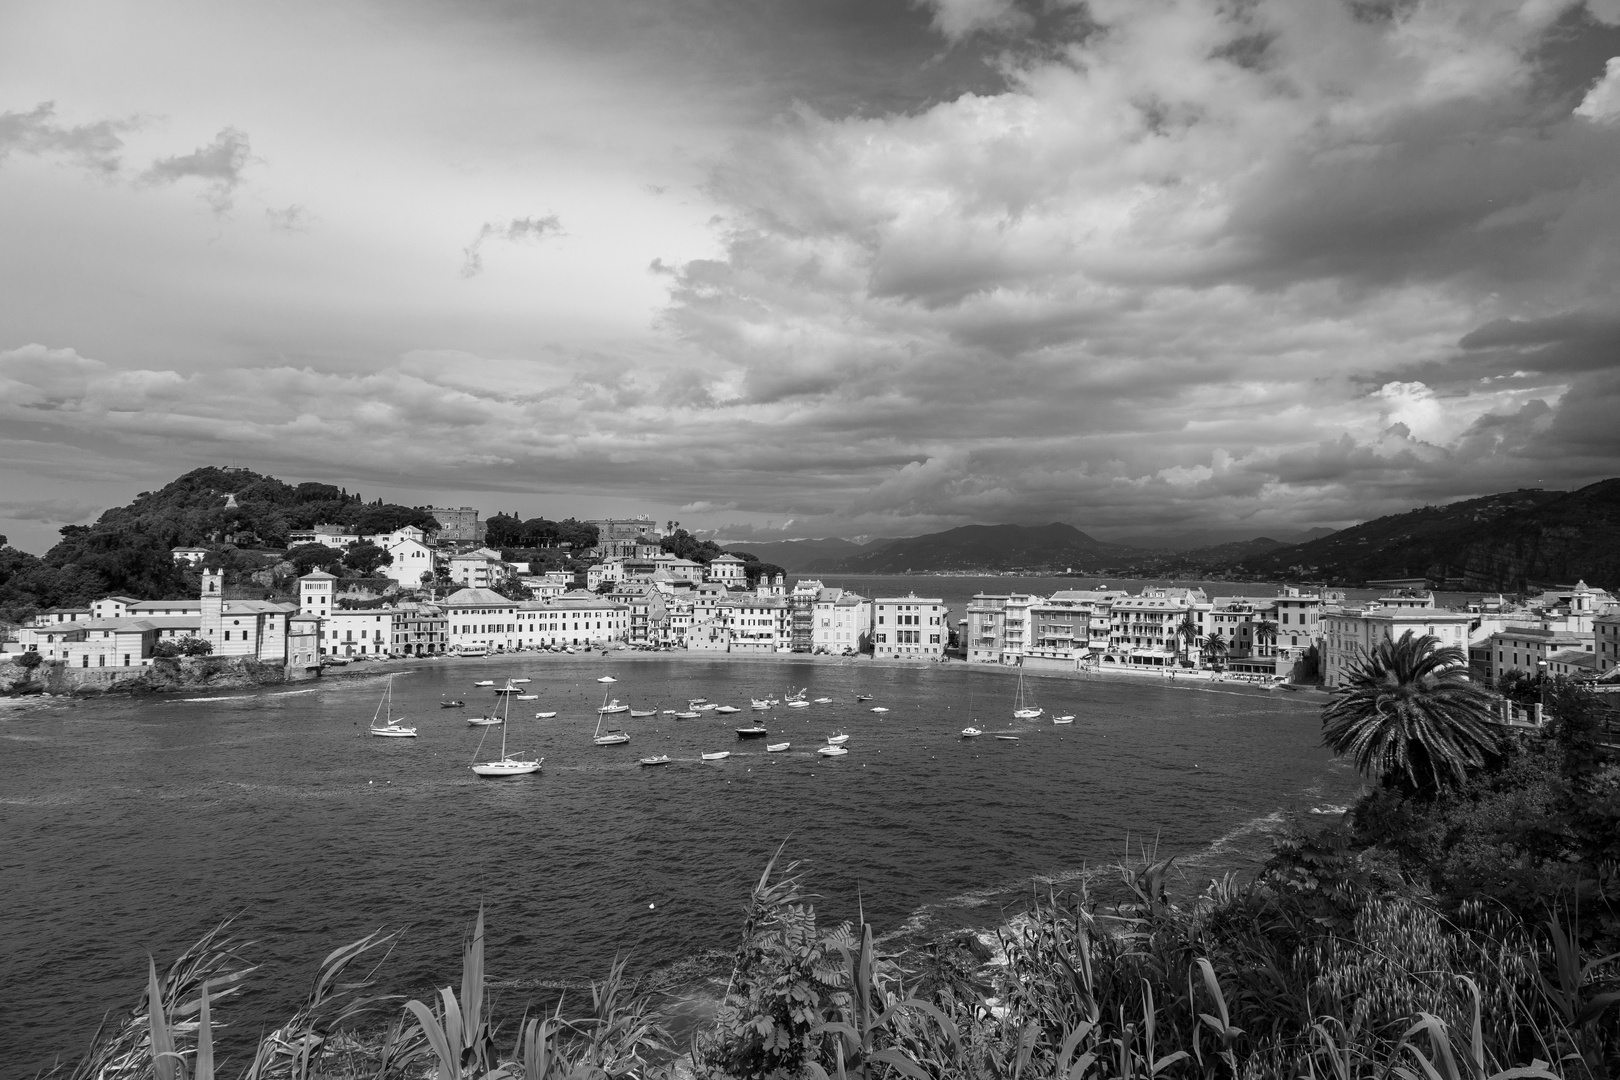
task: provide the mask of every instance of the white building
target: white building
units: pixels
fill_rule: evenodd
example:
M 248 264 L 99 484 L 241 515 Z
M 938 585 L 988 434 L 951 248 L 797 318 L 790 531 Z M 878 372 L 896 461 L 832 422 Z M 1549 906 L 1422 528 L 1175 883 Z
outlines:
M 811 651 L 839 655 L 858 652 L 862 635 L 870 633 L 873 627 L 873 605 L 871 600 L 841 588 L 827 587 L 819 590 L 812 605 Z
M 1103 660 L 1141 667 L 1173 667 L 1184 654 L 1193 663 L 1199 655 L 1197 641 L 1208 635 L 1208 616 L 1212 607 L 1202 590 L 1179 588 L 1147 587 L 1139 595 L 1119 598 L 1112 603 L 1110 647 Z M 1189 644 L 1181 632 L 1184 624 L 1196 632 L 1194 643 Z
M 874 622 L 873 633 L 874 659 L 902 659 L 935 660 L 942 658 L 948 641 L 949 625 L 949 610 L 941 598 L 923 598 L 913 594 L 903 597 L 876 598 L 873 602 Z
M 1045 599 L 1036 598 L 1027 608 L 1029 636 L 1022 663 L 1031 666 L 1066 669 L 1094 663 L 1107 651 L 1110 637 L 1112 605 L 1129 594 L 1121 590 L 1063 590 Z
M 1434 607 L 1432 594 L 1393 594 L 1365 607 L 1324 610 L 1319 621 L 1322 636 L 1321 673 L 1324 688 L 1331 689 L 1344 685 L 1353 669 L 1366 658 L 1380 640 L 1400 640 L 1408 631 L 1417 637 L 1434 636 L 1444 646 L 1454 646 L 1467 655 L 1469 630 L 1474 617 L 1466 612 L 1454 612 Z
M 707 581 L 720 583 L 730 588 L 739 588 L 746 587 L 746 561 L 729 553 L 718 556 L 709 563 L 705 575 Z
M 452 581 L 464 588 L 477 589 L 487 589 L 500 582 L 506 576 L 506 569 L 499 552 L 486 548 L 479 548 L 470 552 L 453 556 L 449 561 L 449 574 Z
M 967 640 L 964 645 L 968 662 L 1018 664 L 1031 640 L 1029 613 L 1031 605 L 1041 602 L 1044 598 L 1030 594 L 981 594 L 974 595 L 967 609 Z
M 783 597 L 750 595 L 745 593 L 731 598 L 718 605 L 728 651 L 732 653 L 767 653 L 790 652 L 792 644 L 791 619 L 791 605 Z

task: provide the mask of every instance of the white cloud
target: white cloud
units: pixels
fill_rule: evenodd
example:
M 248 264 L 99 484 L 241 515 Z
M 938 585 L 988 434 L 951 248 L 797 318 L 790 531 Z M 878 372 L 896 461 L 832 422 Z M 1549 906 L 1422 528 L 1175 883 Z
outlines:
M 933 27 L 950 41 L 957 42 L 973 34 L 989 31 L 1014 31 L 1028 28 L 1034 22 L 1029 15 L 1019 9 L 1013 0 L 913 0 L 914 5 L 931 9 Z
M 1607 62 L 1604 76 L 1594 84 L 1574 111 L 1576 115 L 1597 123 L 1612 123 L 1620 120 L 1620 57 L 1612 57 Z

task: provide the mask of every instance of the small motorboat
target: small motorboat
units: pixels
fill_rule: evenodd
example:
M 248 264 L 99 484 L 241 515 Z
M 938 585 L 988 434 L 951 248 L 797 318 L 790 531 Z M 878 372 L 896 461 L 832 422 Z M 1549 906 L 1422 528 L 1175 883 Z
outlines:
M 718 761 L 727 759 L 731 754 L 730 750 L 721 752 L 707 753 L 700 754 L 703 761 Z
M 515 696 L 515 700 L 526 701 L 538 700 L 539 696 L 538 694 L 519 694 Z
M 518 688 L 509 681 L 506 685 L 494 689 L 494 693 L 498 695 L 505 695 L 509 694 L 514 695 L 521 693 Z
M 810 703 L 808 701 L 800 699 L 786 701 L 786 707 L 791 708 L 803 708 L 808 707 Z
M 674 716 L 678 710 L 670 709 L 662 711 L 662 715 L 670 716 Z
M 465 707 L 465 702 L 460 700 L 451 700 L 447 701 L 442 701 L 439 703 L 441 708 L 454 708 Z
M 997 734 L 993 738 L 1003 741 L 1019 741 L 1019 737 L 1015 735 L 1001 734 Z
M 689 699 L 689 705 L 693 707 L 707 703 L 709 699 L 705 697 L 698 697 Z
M 750 699 L 750 707 L 755 710 L 764 710 L 771 707 L 771 702 L 766 699 Z
M 758 725 L 754 725 L 749 727 L 742 727 L 735 729 L 737 736 L 742 739 L 757 738 L 763 738 L 768 735 L 768 731 L 765 727 Z
M 507 680 L 511 683 L 516 684 L 528 684 L 533 680 L 524 676 L 523 678 L 514 678 Z
M 848 741 L 849 737 L 847 734 L 840 732 L 828 737 L 826 741 L 829 745 L 836 746 L 842 745 Z
M 876 714 L 882 714 L 891 711 L 885 707 L 873 707 L 870 711 Z
M 1055 716 L 1052 718 L 1055 725 L 1065 725 L 1072 724 L 1076 718 L 1072 715 L 1065 715 L 1061 716 Z
M 790 741 L 776 744 L 767 744 L 766 749 L 768 753 L 775 753 L 787 751 L 791 745 Z
M 618 680 L 611 676 L 604 676 L 597 679 L 596 681 L 600 683 L 614 683 Z
M 741 711 L 738 707 L 727 705 L 721 705 L 715 707 L 714 711 L 719 714 L 729 715 Z
M 694 702 L 689 704 L 689 711 L 703 712 L 710 711 L 718 711 L 718 706 L 711 703 Z
M 630 709 L 629 716 L 633 718 L 643 718 L 657 715 L 659 710 L 640 710 Z
M 605 703 L 597 710 L 602 714 L 616 714 L 629 712 L 629 706 L 622 704 L 617 699 L 613 699 Z
M 639 765 L 643 767 L 658 766 L 670 764 L 671 759 L 667 754 L 643 758 L 639 759 Z
M 835 757 L 847 755 L 849 751 L 846 747 L 840 746 L 826 746 L 818 749 L 817 753 L 821 756 L 828 757 Z
M 674 713 L 674 719 L 678 721 L 683 720 L 689 720 L 699 718 L 700 713 L 693 710 L 682 710 Z
M 556 717 L 558 715 L 556 711 L 542 711 L 535 714 L 535 719 L 548 719 Z
M 963 738 L 976 738 L 982 736 L 983 732 L 982 730 L 972 726 L 963 729 L 961 734 Z
M 827 704 L 832 702 L 831 697 L 820 697 L 812 700 L 817 704 Z
M 855 698 L 856 702 L 863 702 L 872 700 L 873 695 L 867 694 L 857 694 Z
M 491 726 L 502 723 L 501 718 L 493 716 L 484 716 L 476 718 L 468 717 L 466 722 L 471 726 Z
M 494 686 L 494 680 L 482 680 L 474 683 L 474 687 L 490 687 Z

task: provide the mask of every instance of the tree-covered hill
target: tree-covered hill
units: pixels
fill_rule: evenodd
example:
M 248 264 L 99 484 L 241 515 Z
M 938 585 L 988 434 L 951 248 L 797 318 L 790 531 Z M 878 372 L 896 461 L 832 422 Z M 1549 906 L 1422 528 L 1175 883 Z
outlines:
M 1427 577 L 1432 583 L 1472 589 L 1517 590 L 1538 585 L 1574 583 L 1578 578 L 1604 588 L 1620 588 L 1620 477 L 1568 492 L 1524 489 L 1441 506 L 1430 506 L 1373 520 L 1317 540 L 1245 558 L 1240 567 L 1248 574 L 1259 576 L 1302 576 L 1345 583 L 1384 579 Z
M 366 503 L 359 493 L 320 483 L 289 484 L 248 470 L 204 467 L 185 474 L 157 491 L 140 492 L 130 504 L 105 511 L 93 525 L 63 527 L 60 541 L 41 558 L 7 547 L 0 550 L 0 617 L 19 619 L 41 608 L 82 605 L 113 593 L 144 599 L 165 599 L 195 595 L 196 577 L 174 563 L 170 549 L 177 546 L 213 546 L 241 548 L 285 548 L 289 532 L 329 523 L 362 533 L 385 532 L 408 524 L 435 531 L 438 522 L 426 511 L 380 502 Z

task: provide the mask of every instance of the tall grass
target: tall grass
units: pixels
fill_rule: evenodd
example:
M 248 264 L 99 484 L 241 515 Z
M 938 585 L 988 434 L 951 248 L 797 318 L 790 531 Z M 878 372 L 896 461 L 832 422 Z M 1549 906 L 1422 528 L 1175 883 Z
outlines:
M 303 1006 L 262 1040 L 240 1076 L 250 1080 L 565 1080 L 698 1077 L 708 1080 L 1143 1080 L 1299 1078 L 1330 1080 L 1506 1080 L 1511 1077 L 1602 1078 L 1617 1072 L 1617 956 L 1582 956 L 1567 921 L 1525 926 L 1486 904 L 1465 905 L 1448 917 L 1415 895 L 1373 891 L 1348 904 L 1298 892 L 1298 882 L 1278 874 L 1245 884 L 1222 878 L 1180 905 L 1168 897 L 1169 863 L 1148 859 L 1118 868 L 1128 902 L 1102 906 L 1084 892 L 1044 895 L 998 936 L 999 961 L 990 965 L 949 938 L 917 956 L 884 955 L 865 920 L 822 929 L 798 867 L 773 857 L 751 892 L 731 978 L 714 1021 L 679 1054 L 671 1045 L 654 998 L 626 979 L 622 957 L 574 1010 L 565 999 L 550 1014 L 518 1017 L 504 1031 L 486 992 L 484 917 L 480 911 L 463 949 L 460 985 L 408 1003 L 371 994 L 377 967 L 397 943 L 397 935 L 373 934 L 327 955 Z M 213 1052 L 217 1020 L 254 970 L 221 925 L 160 974 L 152 962 L 143 997 L 121 1022 L 102 1026 L 72 1080 L 211 1080 L 223 1074 Z

